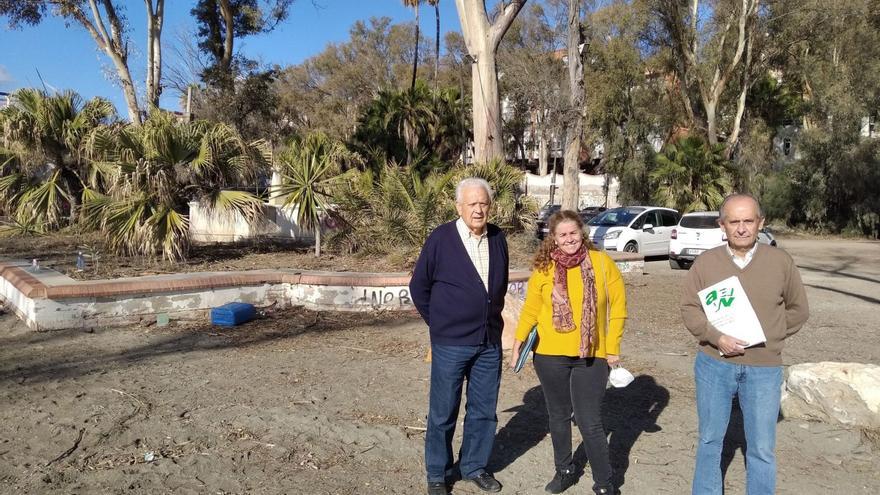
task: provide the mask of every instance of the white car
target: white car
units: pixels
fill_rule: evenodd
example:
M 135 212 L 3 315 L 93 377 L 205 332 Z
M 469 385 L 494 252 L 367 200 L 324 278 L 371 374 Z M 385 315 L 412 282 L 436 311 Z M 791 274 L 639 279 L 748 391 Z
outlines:
M 672 231 L 678 223 L 680 216 L 676 210 L 667 208 L 646 206 L 630 206 L 609 209 L 603 212 L 588 222 L 590 240 L 599 248 L 611 251 L 622 251 L 634 253 L 640 253 L 646 256 L 659 255 L 666 255 L 669 250 L 669 243 Z
M 669 261 L 671 268 L 676 269 L 689 268 L 697 256 L 707 250 L 724 244 L 727 240 L 725 235 L 718 223 L 719 211 L 703 211 L 689 213 L 682 216 L 678 225 L 672 232 L 669 247 Z M 776 240 L 768 230 L 761 230 L 758 237 L 758 241 L 776 247 Z

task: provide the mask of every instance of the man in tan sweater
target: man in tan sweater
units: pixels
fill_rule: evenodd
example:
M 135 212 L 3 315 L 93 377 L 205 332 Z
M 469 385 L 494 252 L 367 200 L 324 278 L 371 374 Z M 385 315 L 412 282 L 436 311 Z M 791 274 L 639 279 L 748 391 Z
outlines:
M 776 477 L 775 442 L 783 377 L 781 354 L 785 339 L 798 331 L 808 318 L 807 298 L 796 264 L 785 251 L 756 242 L 764 220 L 758 202 L 747 194 L 734 194 L 725 199 L 720 209 L 719 225 L 726 235 L 727 244 L 707 251 L 698 257 L 687 275 L 682 294 L 681 308 L 684 324 L 699 341 L 700 348 L 694 366 L 699 427 L 699 437 L 692 491 L 694 495 L 720 495 L 723 490 L 720 464 L 723 442 L 730 418 L 733 398 L 737 396 L 743 416 L 746 444 L 747 495 L 775 494 Z M 732 276 L 738 278 L 757 316 L 766 337 L 766 343 L 745 347 L 749 343 L 722 333 L 709 323 L 697 292 Z

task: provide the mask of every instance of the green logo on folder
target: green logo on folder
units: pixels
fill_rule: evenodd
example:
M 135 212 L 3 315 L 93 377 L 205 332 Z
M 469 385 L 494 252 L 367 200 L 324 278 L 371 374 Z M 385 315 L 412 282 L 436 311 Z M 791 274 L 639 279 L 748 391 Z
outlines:
M 706 301 L 705 302 L 706 306 L 714 306 L 716 312 L 720 310 L 722 306 L 725 307 L 730 307 L 735 298 L 733 288 L 725 288 L 720 290 L 720 297 L 719 295 L 719 291 L 715 290 L 711 291 L 706 297 Z

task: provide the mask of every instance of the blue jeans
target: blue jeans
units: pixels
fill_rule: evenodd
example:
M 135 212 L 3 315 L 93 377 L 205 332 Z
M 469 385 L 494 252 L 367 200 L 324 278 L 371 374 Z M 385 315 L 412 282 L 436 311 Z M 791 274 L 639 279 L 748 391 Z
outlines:
M 693 495 L 722 495 L 721 457 L 724 439 L 728 426 L 734 396 L 738 397 L 743 419 L 746 447 L 746 494 L 751 495 L 775 494 L 776 474 L 775 445 L 783 376 L 782 368 L 741 365 L 719 361 L 699 351 L 694 366 L 697 406 L 699 421 L 699 438 L 692 491 Z
M 456 346 L 432 344 L 432 357 L 429 408 L 425 446 L 425 460 L 428 482 L 444 481 L 452 475 L 453 462 L 452 443 L 461 401 L 463 382 L 467 380 L 465 416 L 462 443 L 459 454 L 459 469 L 463 479 L 473 478 L 484 472 L 493 446 L 497 423 L 496 411 L 502 365 L 502 352 L 499 344 L 485 344 L 477 346 Z

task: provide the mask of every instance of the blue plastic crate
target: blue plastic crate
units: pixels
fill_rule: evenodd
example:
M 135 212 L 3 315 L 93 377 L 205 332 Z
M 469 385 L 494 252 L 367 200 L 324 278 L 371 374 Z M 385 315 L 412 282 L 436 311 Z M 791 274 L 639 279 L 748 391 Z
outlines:
M 215 325 L 228 326 L 235 326 L 251 320 L 255 318 L 256 314 L 255 308 L 252 304 L 236 302 L 233 302 L 211 309 L 211 323 Z

